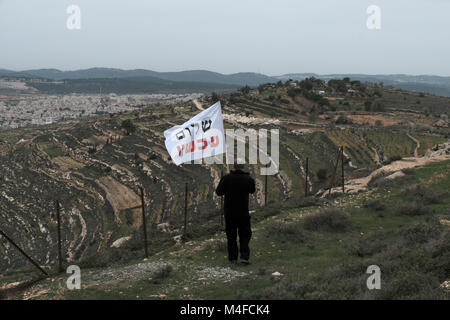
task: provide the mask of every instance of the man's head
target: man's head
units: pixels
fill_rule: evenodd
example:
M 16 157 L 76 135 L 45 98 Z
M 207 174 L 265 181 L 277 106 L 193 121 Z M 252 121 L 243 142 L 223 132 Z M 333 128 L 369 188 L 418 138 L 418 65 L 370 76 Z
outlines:
M 239 158 L 237 159 L 236 160 L 236 161 L 233 166 L 234 170 L 238 170 L 243 171 L 245 168 L 244 162 L 245 164 L 245 160 Z

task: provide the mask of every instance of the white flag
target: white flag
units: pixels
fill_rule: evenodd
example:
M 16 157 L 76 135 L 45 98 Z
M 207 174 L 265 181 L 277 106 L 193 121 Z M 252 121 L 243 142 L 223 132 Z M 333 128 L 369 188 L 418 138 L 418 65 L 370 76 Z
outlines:
M 173 161 L 177 165 L 199 159 L 206 158 L 222 154 L 226 152 L 226 148 L 222 114 L 220 101 L 200 113 L 182 125 L 172 127 L 164 132 L 166 147 Z

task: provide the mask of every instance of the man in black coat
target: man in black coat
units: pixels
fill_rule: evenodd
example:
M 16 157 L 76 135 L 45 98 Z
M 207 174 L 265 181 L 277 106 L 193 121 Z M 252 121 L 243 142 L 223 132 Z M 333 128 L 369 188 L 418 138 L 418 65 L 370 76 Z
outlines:
M 228 243 L 228 257 L 230 262 L 234 264 L 237 263 L 238 255 L 238 251 L 240 251 L 241 262 L 245 264 L 249 264 L 250 251 L 249 247 L 249 243 L 252 234 L 248 204 L 249 204 L 249 194 L 255 193 L 255 180 L 247 173 L 243 171 L 243 165 L 235 164 L 233 170 L 222 178 L 215 192 L 219 197 L 225 195 L 224 208 L 226 232 Z M 237 240 L 237 235 L 239 235 L 239 244 L 240 250 L 238 249 Z

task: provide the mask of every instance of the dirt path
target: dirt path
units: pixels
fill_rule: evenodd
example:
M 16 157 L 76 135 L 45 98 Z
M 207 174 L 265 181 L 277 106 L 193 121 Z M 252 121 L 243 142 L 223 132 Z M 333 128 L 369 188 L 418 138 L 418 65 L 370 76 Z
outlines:
M 356 179 L 351 180 L 345 185 L 346 193 L 354 193 L 366 190 L 369 182 L 374 177 L 382 173 L 387 174 L 391 174 L 399 171 L 404 169 L 417 167 L 426 165 L 430 163 L 439 162 L 447 160 L 450 160 L 450 155 L 440 155 L 442 156 L 430 157 L 423 157 L 419 158 L 415 157 L 405 158 L 401 160 L 393 162 L 374 171 L 369 175 L 367 177 Z M 341 187 L 332 188 L 331 192 L 341 192 Z M 329 193 L 322 190 L 317 193 L 322 193 L 322 196 Z
M 204 109 L 202 105 L 197 99 L 193 99 L 192 101 L 197 108 L 198 109 L 201 111 L 204 111 Z
M 414 157 L 418 158 L 418 151 L 420 148 L 420 142 L 415 138 L 408 133 L 407 132 L 407 136 L 411 139 L 416 143 L 416 147 L 414 151 Z

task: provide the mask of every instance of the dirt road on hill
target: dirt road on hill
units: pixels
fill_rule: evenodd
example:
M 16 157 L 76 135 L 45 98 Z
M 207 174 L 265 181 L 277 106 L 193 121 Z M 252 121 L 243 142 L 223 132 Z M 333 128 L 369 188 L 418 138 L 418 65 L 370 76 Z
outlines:
M 378 175 L 382 174 L 386 175 L 393 174 L 400 171 L 404 169 L 417 167 L 426 165 L 430 163 L 439 162 L 447 160 L 450 160 L 450 155 L 440 155 L 442 156 L 428 157 L 413 157 L 405 158 L 401 160 L 393 162 L 378 169 L 374 171 L 369 175 L 363 178 L 356 179 L 350 180 L 345 184 L 345 193 L 354 193 L 366 190 L 369 182 L 374 177 Z M 341 186 L 332 188 L 331 193 L 341 192 Z M 326 195 L 329 191 L 320 190 L 318 194 L 322 193 L 322 196 Z
M 408 133 L 407 132 L 407 136 L 411 139 L 416 143 L 416 147 L 414 151 L 414 157 L 418 158 L 418 150 L 420 149 L 420 145 L 421 146 L 419 141 Z

